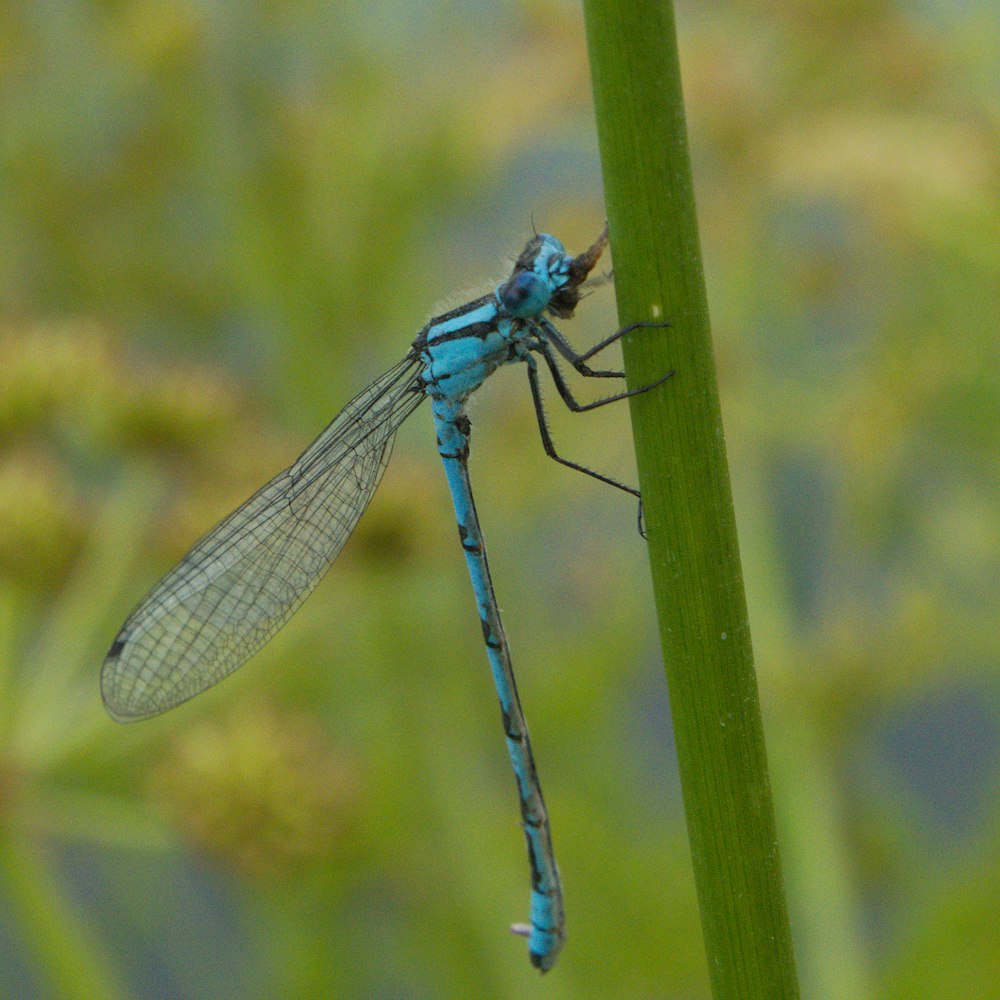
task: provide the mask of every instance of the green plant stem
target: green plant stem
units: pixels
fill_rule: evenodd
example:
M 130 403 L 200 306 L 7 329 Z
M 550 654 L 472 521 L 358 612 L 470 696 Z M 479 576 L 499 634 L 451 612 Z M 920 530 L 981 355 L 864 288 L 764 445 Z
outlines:
M 799 995 L 783 886 L 722 427 L 688 153 L 673 14 L 668 0 L 586 0 L 584 5 L 621 323 L 669 321 L 669 328 L 636 331 L 623 345 L 630 385 L 648 384 L 671 367 L 677 373 L 663 388 L 633 399 L 632 414 L 656 603 L 674 724 L 677 751 L 712 992 L 716 1000 L 785 1000 Z

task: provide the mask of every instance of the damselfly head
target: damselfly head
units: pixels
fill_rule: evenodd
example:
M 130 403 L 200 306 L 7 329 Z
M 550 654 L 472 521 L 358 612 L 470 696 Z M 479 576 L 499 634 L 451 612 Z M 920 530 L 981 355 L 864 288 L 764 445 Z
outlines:
M 568 260 L 564 247 L 557 239 L 546 234 L 536 234 L 528 243 L 515 262 L 513 273 L 509 279 L 498 287 L 497 296 L 507 312 L 515 317 L 526 318 L 540 315 L 548 306 L 556 289 L 565 282 L 565 273 Z
M 606 225 L 593 245 L 577 257 L 568 256 L 561 242 L 549 234 L 536 234 L 528 243 L 517 259 L 511 277 L 497 288 L 497 296 L 504 307 L 511 315 L 525 318 L 539 315 L 546 310 L 560 318 L 570 318 L 581 297 L 586 280 L 608 242 L 608 229 Z

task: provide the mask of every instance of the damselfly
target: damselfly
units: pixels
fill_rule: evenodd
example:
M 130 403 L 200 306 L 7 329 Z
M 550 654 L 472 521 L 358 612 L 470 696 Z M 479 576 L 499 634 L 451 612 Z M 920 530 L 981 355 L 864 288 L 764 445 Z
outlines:
M 327 571 L 366 508 L 387 465 L 395 430 L 429 396 L 440 454 L 445 467 L 502 714 L 507 745 L 516 778 L 531 871 L 530 924 L 515 924 L 511 930 L 528 937 L 531 962 L 543 972 L 552 967 L 564 942 L 563 901 L 547 816 L 491 579 L 468 473 L 470 422 L 465 410 L 470 395 L 502 364 L 525 362 L 544 449 L 551 458 L 633 495 L 638 491 L 556 454 L 541 403 L 537 354 L 545 363 L 563 402 L 578 413 L 655 388 L 673 372 L 651 384 L 581 405 L 572 394 L 559 367 L 558 354 L 584 377 L 623 378 L 623 372 L 590 368 L 587 362 L 634 327 L 619 330 L 584 353 L 577 353 L 547 317 L 571 318 L 590 274 L 608 242 L 607 225 L 594 244 L 574 258 L 551 235 L 535 234 L 517 259 L 511 276 L 492 292 L 429 321 L 402 360 L 350 401 L 300 457 L 212 530 L 157 584 L 126 620 L 102 665 L 101 689 L 109 713 L 119 721 L 133 721 L 167 711 L 220 681 L 258 651 L 289 619 Z

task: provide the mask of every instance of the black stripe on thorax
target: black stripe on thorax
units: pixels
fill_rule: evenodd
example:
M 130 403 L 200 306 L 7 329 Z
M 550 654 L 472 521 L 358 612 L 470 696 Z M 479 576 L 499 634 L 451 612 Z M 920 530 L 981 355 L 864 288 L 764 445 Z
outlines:
M 446 312 L 437 316 L 432 317 L 427 324 L 428 329 L 439 324 L 452 320 L 461 315 L 479 310 L 485 305 L 495 302 L 494 293 L 489 293 L 473 301 L 461 304 Z
M 495 322 L 477 322 L 428 338 L 428 348 L 432 350 L 436 345 L 468 338 L 484 340 L 491 334 L 496 332 L 497 328 Z M 428 334 L 433 333 L 433 326 L 429 329 Z

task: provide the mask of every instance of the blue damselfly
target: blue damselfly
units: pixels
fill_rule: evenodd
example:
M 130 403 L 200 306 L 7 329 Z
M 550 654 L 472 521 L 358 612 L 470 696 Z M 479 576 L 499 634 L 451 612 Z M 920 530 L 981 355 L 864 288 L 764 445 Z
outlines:
M 590 274 L 609 240 L 606 226 L 594 244 L 575 258 L 568 255 L 559 241 L 546 234 L 535 234 L 517 259 L 511 276 L 488 294 L 429 321 L 401 361 L 350 401 L 300 457 L 212 530 L 150 592 L 123 624 L 104 662 L 101 681 L 103 699 L 112 717 L 125 722 L 160 714 L 219 682 L 257 652 L 290 618 L 330 567 L 366 508 L 387 465 L 395 431 L 423 400 L 430 397 L 439 451 L 444 465 L 480 616 L 487 653 L 500 703 L 506 740 L 515 773 L 531 870 L 530 924 L 511 928 L 528 937 L 531 962 L 544 972 L 553 966 L 565 939 L 562 893 L 552 847 L 549 824 L 491 579 L 468 473 L 470 422 L 465 412 L 468 399 L 500 365 L 525 362 L 544 449 L 555 460 L 638 497 L 637 490 L 556 454 L 543 413 L 536 355 L 544 361 L 563 402 L 578 413 L 654 388 L 671 375 L 671 371 L 652 384 L 581 405 L 572 394 L 557 363 L 560 356 L 584 377 L 623 378 L 623 372 L 591 368 L 587 362 L 634 327 L 620 329 L 584 353 L 577 353 L 547 317 L 571 318 Z

